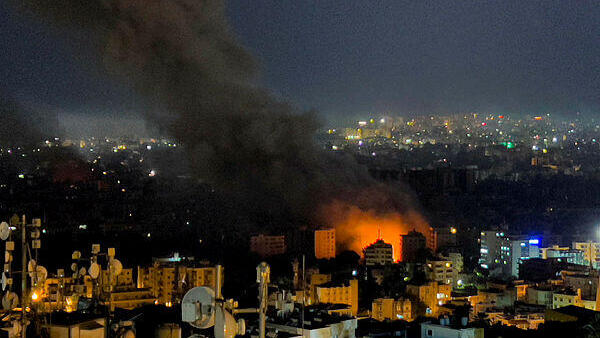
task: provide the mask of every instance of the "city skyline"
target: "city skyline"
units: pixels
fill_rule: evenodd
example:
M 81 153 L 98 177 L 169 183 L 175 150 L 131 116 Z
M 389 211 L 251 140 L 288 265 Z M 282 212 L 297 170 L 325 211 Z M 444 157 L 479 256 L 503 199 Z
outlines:
M 376 5 L 359 2 L 318 4 L 285 2 L 280 3 L 228 1 L 227 14 L 235 36 L 254 54 L 261 73 L 253 82 L 272 91 L 278 98 L 289 101 L 300 110 L 315 109 L 324 123 L 339 123 L 357 119 L 369 113 L 390 114 L 416 113 L 441 114 L 456 112 L 543 113 L 571 114 L 575 112 L 594 113 L 599 111 L 599 47 L 594 38 L 600 33 L 593 19 L 599 15 L 600 7 L 592 3 L 500 2 L 454 3 L 427 2 L 418 5 L 407 2 L 381 2 Z M 138 96 L 133 89 L 113 78 L 93 51 L 96 47 L 83 34 L 49 26 L 35 17 L 24 15 L 8 4 L 2 4 L 3 35 L 0 44 L 6 52 L 1 55 L 3 83 L 0 92 L 35 110 L 58 112 L 68 129 L 94 123 L 99 117 L 108 120 L 118 119 L 139 130 L 145 129 L 134 121 L 141 119 L 142 111 L 156 109 Z
M 0 4 L 0 78 L 0 248 L 5 248 L 0 329 L 10 336 L 60 338 L 80 334 L 108 338 L 165 336 L 192 337 L 343 337 L 597 337 L 600 330 L 600 83 L 599 5 L 589 2 L 511 1 L 399 1 L 151 0 L 9 0 Z

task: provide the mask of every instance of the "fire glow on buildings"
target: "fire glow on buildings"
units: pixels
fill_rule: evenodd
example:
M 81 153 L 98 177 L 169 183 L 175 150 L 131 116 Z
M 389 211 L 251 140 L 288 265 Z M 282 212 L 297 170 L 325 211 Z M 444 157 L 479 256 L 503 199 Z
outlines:
M 333 203 L 326 208 L 330 222 L 334 225 L 336 232 L 336 242 L 345 249 L 351 250 L 361 255 L 363 254 L 363 249 L 374 243 L 380 239 L 393 246 L 394 257 L 394 261 L 402 261 L 402 256 L 400 248 L 400 243 L 401 235 L 405 235 L 413 229 L 427 235 L 429 227 L 423 217 L 415 211 L 408 211 L 403 214 L 396 212 L 382 213 L 378 213 L 372 210 L 366 211 L 354 206 L 350 206 L 340 203 Z

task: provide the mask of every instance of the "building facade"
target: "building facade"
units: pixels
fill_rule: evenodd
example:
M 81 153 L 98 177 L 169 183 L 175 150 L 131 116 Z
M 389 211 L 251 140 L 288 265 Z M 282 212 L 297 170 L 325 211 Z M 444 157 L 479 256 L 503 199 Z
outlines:
M 250 251 L 256 253 L 262 257 L 267 257 L 284 254 L 286 251 L 285 236 L 269 236 L 261 234 L 256 236 L 252 236 L 250 240 Z
M 335 229 L 329 229 L 325 230 L 315 230 L 315 257 L 318 259 L 331 259 L 335 258 L 336 252 L 336 238 Z
M 372 304 L 371 317 L 372 318 L 379 321 L 390 320 L 403 320 L 412 321 L 414 317 L 413 310 L 412 302 L 408 299 L 400 299 L 396 300 L 392 298 L 380 298 L 373 300 Z
M 424 235 L 414 230 L 405 235 L 400 235 L 399 249 L 401 253 L 401 261 L 408 262 L 412 262 L 416 261 L 421 250 L 426 248 L 426 239 Z
M 175 266 L 154 266 L 145 268 L 138 267 L 138 275 L 137 284 L 138 288 L 145 288 L 150 290 L 153 297 L 157 299 L 160 304 L 171 304 L 179 301 L 185 292 L 193 287 L 206 286 L 215 289 L 216 283 L 216 267 L 197 267 Z
M 432 281 L 426 284 L 420 285 L 407 285 L 406 290 L 407 294 L 417 299 L 426 306 L 425 315 L 430 316 L 438 316 L 439 308 L 451 299 L 451 293 L 452 287 L 451 285 L 441 284 Z
M 573 242 L 572 247 L 574 249 L 582 251 L 584 256 L 584 261 L 586 265 L 592 265 L 597 270 L 600 266 L 600 243 L 596 242 L 588 241 L 590 242 Z
M 577 249 L 573 249 L 569 247 L 560 247 L 556 245 L 554 246 L 540 249 L 540 254 L 541 258 L 546 259 L 556 259 L 560 262 L 566 262 L 571 264 L 582 265 L 586 265 L 590 264 L 586 262 L 586 258 L 583 251 Z
M 453 262 L 448 259 L 438 259 L 434 260 L 426 260 L 425 273 L 427 280 L 436 281 L 442 284 L 456 285 L 458 278 L 458 272 L 453 267 Z
M 519 267 L 522 262 L 527 259 L 540 257 L 540 252 L 541 240 L 538 238 L 517 236 L 517 237 L 509 236 L 502 231 L 484 231 L 480 233 L 480 254 L 479 265 L 483 268 L 489 270 L 492 276 L 519 277 Z
M 448 326 L 429 323 L 422 323 L 421 326 L 421 337 L 425 338 L 484 338 L 484 328 L 466 327 L 461 327 L 457 328 Z
M 356 316 L 358 312 L 358 280 L 349 280 L 348 284 L 342 285 L 333 285 L 327 284 L 316 287 L 317 303 L 333 304 L 340 304 L 349 305 L 353 316 Z
M 457 228 L 453 226 L 444 226 L 442 227 L 430 227 L 429 231 L 429 235 L 427 237 L 427 247 L 431 249 L 436 254 L 440 249 L 455 246 L 457 245 Z
M 383 240 L 379 239 L 374 243 L 369 246 L 364 250 L 365 260 L 365 264 L 368 266 L 385 265 L 393 263 L 393 249 L 392 245 L 384 242 Z

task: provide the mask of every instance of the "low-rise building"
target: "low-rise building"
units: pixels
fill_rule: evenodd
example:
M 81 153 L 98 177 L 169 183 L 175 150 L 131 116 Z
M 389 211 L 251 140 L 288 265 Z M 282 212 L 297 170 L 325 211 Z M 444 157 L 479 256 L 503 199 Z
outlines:
M 388 320 L 398 320 L 398 319 L 410 321 L 414 318 L 412 302 L 408 299 L 400 299 L 396 300 L 392 298 L 380 298 L 373 300 L 372 305 L 371 318 L 379 321 Z
M 553 247 L 540 248 L 541 258 L 546 259 L 556 259 L 560 262 L 566 262 L 571 264 L 582 265 L 586 265 L 586 260 L 583 250 L 574 249 L 569 247 L 561 247 L 555 244 Z
M 441 258 L 440 259 L 430 260 L 426 260 L 425 272 L 426 278 L 429 280 L 436 281 L 443 284 L 456 285 L 458 278 L 458 272 L 454 269 L 452 260 Z
M 154 297 L 161 304 L 170 304 L 178 302 L 188 289 L 199 286 L 207 286 L 214 289 L 216 285 L 216 267 L 189 267 L 178 265 L 154 265 L 156 266 L 146 268 L 138 267 L 138 272 L 137 287 L 141 289 L 149 289 Z
M 341 285 L 332 283 L 323 284 L 316 287 L 317 302 L 323 304 L 344 304 L 350 306 L 353 316 L 356 316 L 358 312 L 358 280 L 354 279 L 345 284 Z
M 572 242 L 572 248 L 578 250 L 579 250 L 583 253 L 584 257 L 584 262 L 586 265 L 590 265 L 597 270 L 600 266 L 600 243 L 598 242 L 588 241 L 590 242 Z
M 588 298 L 595 297 L 597 289 L 598 283 L 598 276 L 596 272 L 588 273 L 590 272 L 585 273 L 568 271 L 561 271 L 562 280 L 565 287 L 573 290 L 581 290 L 582 295 L 584 298 Z
M 406 290 L 407 294 L 417 299 L 426 306 L 424 315 L 431 316 L 437 316 L 439 307 L 447 302 L 451 299 L 451 285 L 443 284 L 433 281 L 426 284 L 418 285 L 407 285 Z M 417 313 L 417 315 L 422 315 L 421 313 Z
M 505 326 L 509 326 L 516 327 L 523 330 L 537 330 L 540 324 L 544 323 L 544 318 L 545 313 L 514 314 L 508 314 L 503 312 L 501 313 L 495 313 L 490 316 L 489 320 L 492 325 L 496 324 L 500 324 Z
M 542 305 L 548 308 L 553 308 L 553 297 L 554 293 L 553 289 L 549 286 L 537 286 L 535 287 L 529 287 L 527 290 L 527 303 L 532 304 L 538 305 Z
M 569 289 L 564 290 L 555 292 L 553 296 L 553 304 L 552 308 L 555 309 L 571 305 L 584 308 L 590 310 L 596 310 L 596 301 L 595 297 L 591 298 L 583 297 L 582 294 L 581 289 L 576 290 L 578 291 L 573 291 Z
M 324 307 L 320 305 L 307 307 L 303 316 L 301 311 L 296 310 L 288 315 L 279 318 L 276 314 L 268 315 L 268 319 L 266 323 L 266 327 L 268 331 L 267 336 L 272 337 L 277 337 L 276 333 L 282 333 L 287 337 L 341 337 L 352 338 L 356 337 L 357 319 L 347 316 L 337 314 L 335 315 L 330 315 L 329 307 Z
M 484 332 L 483 328 L 479 328 L 464 326 L 465 327 L 460 326 L 456 327 L 456 326 L 443 325 L 430 323 L 421 323 L 421 337 L 424 338 L 484 338 Z
M 517 295 L 516 288 L 508 288 L 504 289 L 490 288 L 491 289 L 478 290 L 477 296 L 471 296 L 471 304 L 473 307 L 475 313 L 485 312 L 489 309 L 503 309 L 508 307 L 512 307 L 517 299 Z

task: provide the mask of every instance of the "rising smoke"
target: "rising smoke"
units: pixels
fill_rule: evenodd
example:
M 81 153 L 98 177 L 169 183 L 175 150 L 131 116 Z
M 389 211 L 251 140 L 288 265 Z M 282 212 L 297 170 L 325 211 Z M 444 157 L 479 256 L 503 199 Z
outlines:
M 51 117 L 46 115 L 38 114 L 33 111 L 22 106 L 15 100 L 11 98 L 6 94 L 0 93 L 0 115 L 1 119 L 0 126 L 0 147 L 9 147 L 26 145 L 31 144 L 35 144 L 47 137 L 49 129 L 42 130 L 38 127 L 43 125 L 52 127 L 53 124 L 57 126 L 57 121 L 51 121 Z M 58 131 L 53 129 L 52 132 Z
M 184 145 L 197 177 L 225 191 L 231 192 L 244 203 L 240 208 L 266 215 L 277 220 L 284 219 L 338 226 L 342 232 L 352 233 L 351 220 L 362 212 L 375 220 L 392 216 L 399 220 L 398 230 L 403 232 L 426 223 L 419 217 L 414 217 L 414 205 L 405 188 L 384 186 L 370 178 L 366 170 L 344 155 L 327 154 L 319 150 L 312 139 L 318 126 L 312 113 L 296 113 L 288 104 L 278 101 L 252 83 L 257 70 L 255 59 L 234 39 L 225 17 L 223 0 L 67 0 L 57 1 L 35 0 L 20 0 L 19 5 L 43 18 L 62 25 L 87 32 L 96 39 L 108 71 L 118 75 L 139 91 L 153 106 L 160 107 L 161 114 L 147 114 L 146 119 L 167 131 Z M 372 234 L 377 234 L 376 224 L 372 224 Z

